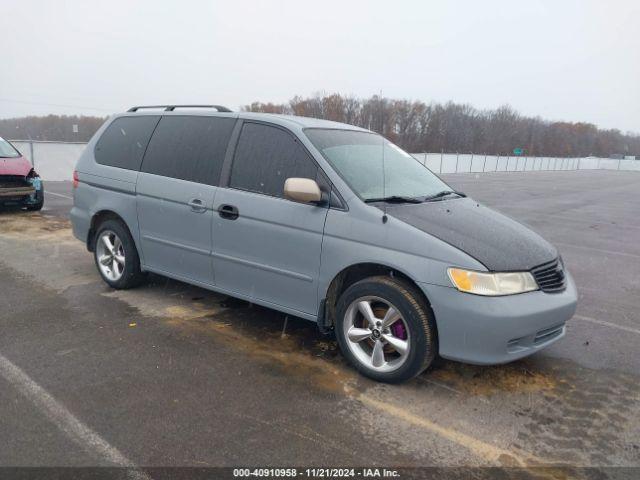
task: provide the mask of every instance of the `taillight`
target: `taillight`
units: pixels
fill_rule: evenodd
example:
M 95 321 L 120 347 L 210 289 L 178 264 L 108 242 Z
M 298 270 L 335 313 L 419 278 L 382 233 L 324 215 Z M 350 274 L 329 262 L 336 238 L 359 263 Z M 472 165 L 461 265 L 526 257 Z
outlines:
M 79 178 L 77 170 L 74 170 L 73 173 L 73 188 L 77 188 L 79 184 Z

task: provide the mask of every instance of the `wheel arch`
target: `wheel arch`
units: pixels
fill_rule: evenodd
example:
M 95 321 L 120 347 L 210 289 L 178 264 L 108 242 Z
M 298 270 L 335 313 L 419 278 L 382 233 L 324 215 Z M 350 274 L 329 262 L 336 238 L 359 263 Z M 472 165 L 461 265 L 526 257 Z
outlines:
M 135 238 L 128 225 L 121 215 L 112 210 L 105 209 L 97 212 L 91 217 L 90 228 L 87 237 L 87 249 L 92 253 L 95 249 L 95 233 L 101 224 L 108 220 L 115 220 L 120 222 L 127 230 L 131 236 L 138 251 L 140 255 L 140 251 Z
M 433 319 L 436 330 L 437 332 L 437 322 L 430 301 L 424 292 L 412 278 L 405 272 L 395 267 L 375 262 L 362 262 L 345 267 L 333 277 L 324 295 L 321 312 L 322 312 L 318 319 L 321 329 L 332 328 L 335 324 L 335 318 L 337 303 L 342 293 L 353 284 L 363 279 L 375 276 L 388 276 L 394 278 L 399 278 L 411 285 L 416 292 L 424 301 Z

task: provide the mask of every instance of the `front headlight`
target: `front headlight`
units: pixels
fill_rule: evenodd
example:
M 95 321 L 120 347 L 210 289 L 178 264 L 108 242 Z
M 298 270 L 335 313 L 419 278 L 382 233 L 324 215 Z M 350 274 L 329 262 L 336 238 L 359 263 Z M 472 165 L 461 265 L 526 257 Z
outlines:
M 509 295 L 527 292 L 537 290 L 538 286 L 532 275 L 528 272 L 516 272 L 492 273 L 472 271 L 455 268 L 448 268 L 447 272 L 454 286 L 460 291 L 479 295 L 490 296 Z

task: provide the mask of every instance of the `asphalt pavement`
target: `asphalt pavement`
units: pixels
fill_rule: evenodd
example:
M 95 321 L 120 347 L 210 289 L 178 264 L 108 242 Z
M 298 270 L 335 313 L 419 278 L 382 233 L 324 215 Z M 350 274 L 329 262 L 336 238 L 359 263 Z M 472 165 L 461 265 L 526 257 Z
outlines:
M 569 465 L 581 467 L 640 466 L 640 215 L 640 172 L 575 171 L 445 175 L 452 187 L 531 226 L 558 247 L 579 288 L 580 298 L 577 314 L 568 324 L 567 336 L 552 346 L 522 361 L 502 366 L 478 367 L 440 360 L 417 379 L 400 386 L 376 384 L 357 375 L 344 361 L 333 340 L 317 334 L 314 324 L 154 275 L 139 289 L 113 292 L 100 280 L 90 253 L 70 234 L 68 214 L 72 201 L 71 182 L 46 182 L 46 206 L 40 214 L 13 210 L 0 215 L 0 466 L 281 466 L 286 465 L 347 466 L 498 466 Z

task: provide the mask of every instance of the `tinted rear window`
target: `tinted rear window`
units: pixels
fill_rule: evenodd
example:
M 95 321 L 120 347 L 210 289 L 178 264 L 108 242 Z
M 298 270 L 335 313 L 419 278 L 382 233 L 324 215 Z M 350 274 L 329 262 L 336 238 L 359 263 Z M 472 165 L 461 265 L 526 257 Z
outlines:
M 160 121 L 150 141 L 142 166 L 141 171 L 158 175 L 212 185 L 217 185 L 227 146 L 230 137 L 236 120 L 232 118 L 197 116 L 165 116 Z
M 139 170 L 144 153 L 152 133 L 160 117 L 156 116 L 134 116 L 130 117 L 122 117 L 115 120 L 108 126 L 98 141 L 94 151 L 96 162 L 103 165 L 132 170 Z
M 316 179 L 318 168 L 314 161 L 310 158 L 306 151 L 293 136 L 280 128 L 254 123 L 245 123 L 239 139 L 233 163 L 230 183 L 231 187 L 283 198 L 284 185 L 286 178 L 297 177 Z

